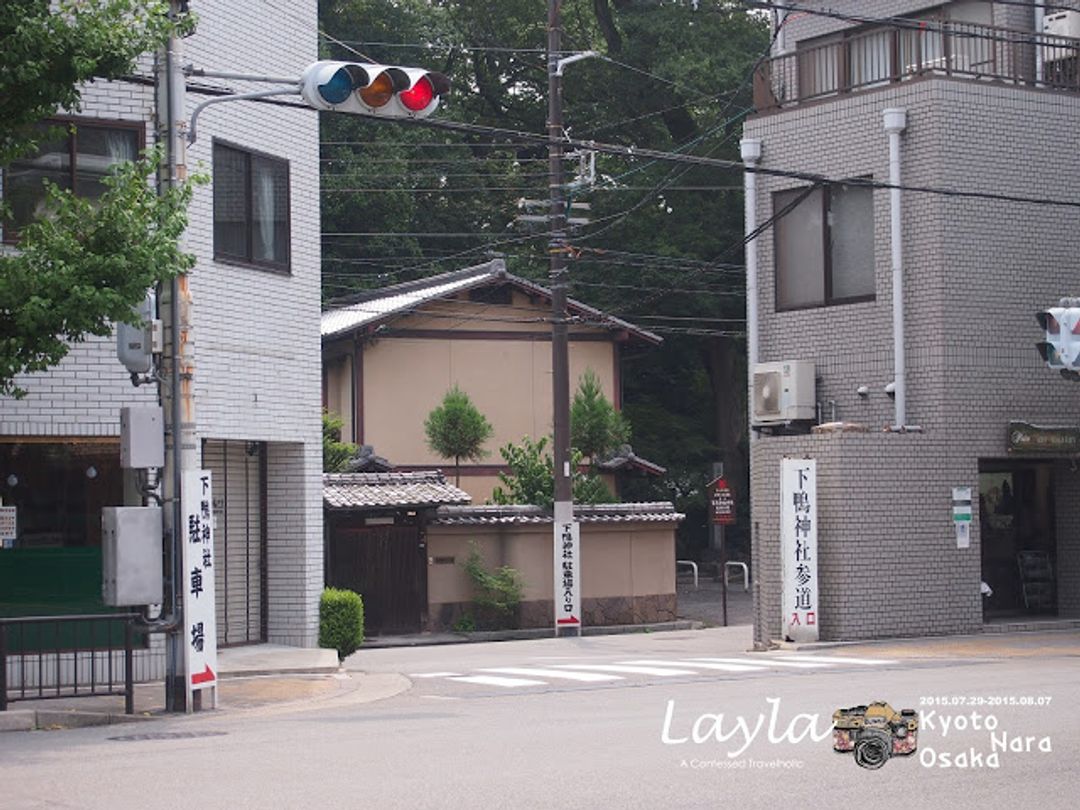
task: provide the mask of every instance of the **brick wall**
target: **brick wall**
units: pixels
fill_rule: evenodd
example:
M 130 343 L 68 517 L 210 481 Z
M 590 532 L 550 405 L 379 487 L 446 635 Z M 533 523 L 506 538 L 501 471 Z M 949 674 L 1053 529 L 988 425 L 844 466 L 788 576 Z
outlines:
M 197 431 L 200 439 L 231 439 L 269 442 L 269 506 L 270 639 L 287 643 L 315 645 L 318 595 L 322 585 L 321 441 L 320 408 L 320 248 L 318 116 L 313 110 L 252 102 L 237 102 L 210 107 L 199 121 L 198 141 L 188 151 L 189 169 L 212 175 L 212 144 L 215 138 L 289 161 L 292 270 L 286 275 L 213 261 L 213 185 L 196 190 L 184 246 L 198 258 L 191 280 L 195 342 Z M 92 338 L 77 346 L 57 368 L 18 380 L 30 393 L 24 400 L 0 399 L 0 435 L 118 435 L 120 406 L 157 401 L 153 386 L 134 388 L 116 358 L 113 338 Z M 206 0 L 195 5 L 199 18 L 198 33 L 183 41 L 184 62 L 209 70 L 298 77 L 304 66 L 317 58 L 317 3 Z M 81 116 L 147 122 L 147 142 L 152 140 L 153 89 L 130 82 L 97 82 L 86 88 Z M 256 86 L 201 78 L 197 83 L 245 92 Z M 187 110 L 209 97 L 189 89 Z M 140 61 L 142 75 L 151 77 L 151 58 Z
M 822 495 L 823 562 L 831 542 L 853 557 L 850 563 L 826 566 L 821 631 L 835 637 L 857 638 L 906 632 L 963 632 L 978 624 L 979 527 L 976 520 L 969 552 L 957 552 L 948 521 L 951 486 L 977 486 L 978 459 L 1005 457 L 1005 427 L 1010 418 L 1048 425 L 1075 425 L 1080 417 L 1080 389 L 1045 369 L 1033 347 L 1041 335 L 1032 315 L 1038 310 L 1080 290 L 1079 242 L 1074 209 L 905 192 L 903 234 L 908 423 L 924 427 L 924 436 L 762 438 L 754 447 L 753 497 L 760 530 L 755 555 L 759 575 L 776 583 L 780 572 L 770 572 L 775 530 L 770 522 L 781 454 L 806 452 L 822 460 L 822 486 L 837 487 L 866 512 L 865 519 L 849 518 L 831 493 Z M 901 136 L 904 184 L 1073 200 L 1080 189 L 1080 155 L 1067 147 L 1080 123 L 1080 96 L 942 77 L 925 79 L 808 104 L 748 121 L 745 135 L 763 139 L 763 166 L 841 177 L 869 176 L 888 179 L 887 137 L 882 128 L 881 110 L 896 106 L 908 111 L 908 130 Z M 838 419 L 867 423 L 874 431 L 893 421 L 893 404 L 882 389 L 893 379 L 892 316 L 888 191 L 874 192 L 875 301 L 791 312 L 775 312 L 772 235 L 760 240 L 760 360 L 805 359 L 817 363 L 819 401 L 835 400 Z M 1078 518 L 1070 492 L 1076 485 L 1060 466 L 1056 476 L 1062 613 L 1075 610 L 1077 551 L 1068 530 Z M 921 597 L 903 615 L 881 610 L 871 588 L 855 614 L 843 598 L 859 591 L 864 569 L 890 576 L 899 564 L 907 591 Z M 771 193 L 801 182 L 763 176 L 759 178 L 759 222 L 772 215 Z M 759 607 L 772 633 L 779 627 L 778 597 L 766 588 Z M 875 542 L 865 542 L 862 523 L 874 527 Z M 871 392 L 865 400 L 855 393 L 862 384 Z

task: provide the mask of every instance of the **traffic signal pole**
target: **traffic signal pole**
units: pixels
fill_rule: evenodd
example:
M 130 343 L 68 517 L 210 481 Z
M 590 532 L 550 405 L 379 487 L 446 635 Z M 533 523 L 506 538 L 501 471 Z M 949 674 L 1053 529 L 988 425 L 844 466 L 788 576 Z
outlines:
M 159 395 L 166 421 L 165 473 L 163 477 L 164 527 L 169 546 L 168 596 L 172 618 L 178 620 L 182 610 L 182 516 L 181 491 L 184 471 L 198 467 L 195 427 L 193 337 L 191 319 L 191 301 L 188 274 L 181 274 L 162 286 L 159 299 L 165 346 L 163 367 L 159 385 Z M 159 143 L 165 143 L 165 158 L 159 171 L 159 187 L 164 190 L 184 182 L 187 176 L 185 132 L 186 124 L 186 87 L 181 62 L 182 41 L 174 33 L 158 56 L 156 83 L 156 123 Z M 186 680 L 184 670 L 184 635 L 181 622 L 176 621 L 166 637 L 166 711 L 186 711 Z M 176 20 L 180 15 L 180 3 L 172 0 L 169 14 Z

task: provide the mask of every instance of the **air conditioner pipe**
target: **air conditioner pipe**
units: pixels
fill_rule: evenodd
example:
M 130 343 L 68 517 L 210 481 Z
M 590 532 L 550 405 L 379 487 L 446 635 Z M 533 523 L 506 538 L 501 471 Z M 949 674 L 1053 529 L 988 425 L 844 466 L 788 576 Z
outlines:
M 901 172 L 900 135 L 906 128 L 906 109 L 889 108 L 883 111 L 884 128 L 889 139 L 890 222 L 892 278 L 894 358 L 895 410 L 894 429 L 902 430 L 906 423 L 906 396 L 902 242 L 901 194 L 900 190 Z
M 749 403 L 752 412 L 754 370 L 758 360 L 758 290 L 757 286 L 758 266 L 758 237 L 756 236 L 745 243 L 746 282 L 746 314 Z M 743 138 L 740 145 L 742 159 L 747 170 L 744 173 L 745 232 L 748 237 L 757 230 L 757 176 L 754 170 L 761 157 L 762 143 L 760 139 L 750 138 Z M 755 434 L 752 428 L 748 431 L 749 440 L 754 442 Z

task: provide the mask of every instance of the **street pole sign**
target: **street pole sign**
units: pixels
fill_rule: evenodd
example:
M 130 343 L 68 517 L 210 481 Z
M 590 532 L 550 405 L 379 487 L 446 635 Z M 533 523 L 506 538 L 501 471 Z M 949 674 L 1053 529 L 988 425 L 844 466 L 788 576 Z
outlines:
M 817 642 L 819 633 L 818 608 L 816 481 L 816 460 L 786 458 L 781 460 L 781 502 L 780 509 L 783 588 L 782 593 L 782 632 L 785 640 L 796 642 Z
M 556 514 L 556 538 L 554 560 L 554 577 L 553 588 L 555 611 L 554 619 L 556 636 L 560 635 L 564 629 L 575 629 L 580 636 L 582 627 L 581 612 L 580 524 L 573 520 L 560 520 L 561 515 Z
M 17 506 L 0 506 L 0 548 L 12 548 L 17 537 Z
M 721 476 L 710 483 L 710 510 L 712 522 L 717 525 L 732 525 L 736 523 L 735 502 L 730 486 L 725 477 Z
M 185 470 L 182 488 L 183 537 L 182 574 L 184 630 L 182 636 L 185 653 L 186 712 L 193 712 L 193 692 L 205 689 L 213 689 L 213 706 L 217 708 L 217 672 L 215 581 L 212 507 L 212 483 L 210 470 Z

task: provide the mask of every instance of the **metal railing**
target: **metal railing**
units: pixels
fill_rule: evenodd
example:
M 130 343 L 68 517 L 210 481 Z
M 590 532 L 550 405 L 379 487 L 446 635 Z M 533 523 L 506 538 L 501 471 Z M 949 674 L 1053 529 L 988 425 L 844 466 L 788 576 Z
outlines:
M 895 83 L 927 75 L 940 75 L 1080 92 L 1080 39 L 953 21 L 925 22 L 913 20 L 911 25 L 878 27 L 832 37 L 820 44 L 803 47 L 763 62 L 754 76 L 754 106 L 760 112 L 802 102 Z M 1042 76 L 1036 75 L 1039 62 L 1043 65 Z
M 137 613 L 0 618 L 0 711 L 5 711 L 9 703 L 16 701 L 67 698 L 101 695 L 125 695 L 125 713 L 134 714 L 133 650 Z

